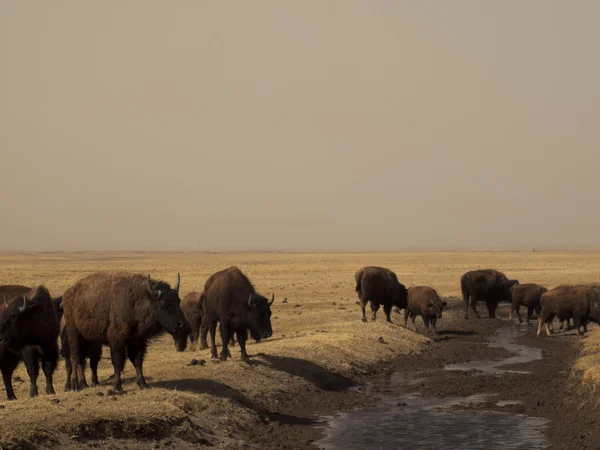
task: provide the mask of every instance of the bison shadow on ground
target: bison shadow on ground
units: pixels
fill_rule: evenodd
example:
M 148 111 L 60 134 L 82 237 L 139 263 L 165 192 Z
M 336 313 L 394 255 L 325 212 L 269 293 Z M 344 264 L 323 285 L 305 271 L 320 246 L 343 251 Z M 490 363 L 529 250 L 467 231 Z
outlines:
M 271 355 L 261 353 L 255 355 L 265 362 L 270 367 L 275 370 L 287 373 L 291 375 L 300 377 L 315 385 L 320 389 L 333 392 L 341 392 L 358 385 L 356 381 L 329 370 L 312 362 L 296 358 Z
M 315 425 L 317 421 L 307 418 L 273 412 L 268 410 L 247 397 L 240 391 L 220 382 L 208 379 L 196 378 L 190 378 L 186 379 L 158 381 L 152 384 L 153 387 L 196 393 L 208 394 L 217 397 L 229 399 L 247 408 L 255 411 L 262 416 L 267 418 L 271 421 L 275 421 L 281 424 L 292 425 Z

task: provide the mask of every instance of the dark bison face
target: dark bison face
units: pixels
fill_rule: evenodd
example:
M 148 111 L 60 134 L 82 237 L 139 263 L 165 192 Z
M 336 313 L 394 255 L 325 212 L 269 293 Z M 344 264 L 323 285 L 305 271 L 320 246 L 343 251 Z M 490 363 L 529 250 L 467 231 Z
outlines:
M 148 293 L 154 316 L 165 331 L 172 335 L 176 346 L 177 351 L 184 351 L 187 345 L 187 339 L 191 331 L 190 325 L 185 318 L 180 306 L 179 290 L 180 280 L 180 275 L 178 274 L 175 286 L 172 289 L 168 284 L 161 282 L 153 283 L 148 274 Z
M 406 287 L 401 283 L 399 283 L 398 291 L 398 295 L 396 299 L 394 300 L 393 305 L 394 306 L 398 307 L 400 309 L 405 309 L 408 305 L 407 301 L 408 295 L 408 291 Z
M 33 316 L 35 312 L 38 302 L 43 300 L 43 296 L 50 300 L 49 292 L 42 287 L 35 292 L 34 296 L 29 300 L 25 295 L 15 299 L 10 303 L 3 297 L 4 307 L 0 319 L 0 345 L 10 348 L 18 349 L 27 344 L 27 337 L 36 326 Z
M 254 340 L 259 341 L 263 338 L 269 338 L 272 334 L 272 329 L 270 320 L 271 314 L 270 306 L 274 303 L 274 293 L 270 302 L 265 297 L 255 294 L 249 296 L 248 305 L 250 310 L 249 313 L 249 322 L 251 335 Z

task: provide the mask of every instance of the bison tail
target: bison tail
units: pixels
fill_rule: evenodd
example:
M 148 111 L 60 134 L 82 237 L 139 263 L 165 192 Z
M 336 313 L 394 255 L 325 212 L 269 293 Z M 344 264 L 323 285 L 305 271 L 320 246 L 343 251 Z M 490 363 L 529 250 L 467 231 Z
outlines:
M 355 292 L 360 292 L 361 288 L 361 281 L 363 272 L 361 270 L 357 272 L 355 276 L 356 282 Z
M 461 288 L 463 299 L 466 302 L 470 301 L 469 300 L 469 295 L 470 297 L 469 291 L 467 285 L 467 280 L 465 276 L 463 274 L 463 277 L 461 277 Z

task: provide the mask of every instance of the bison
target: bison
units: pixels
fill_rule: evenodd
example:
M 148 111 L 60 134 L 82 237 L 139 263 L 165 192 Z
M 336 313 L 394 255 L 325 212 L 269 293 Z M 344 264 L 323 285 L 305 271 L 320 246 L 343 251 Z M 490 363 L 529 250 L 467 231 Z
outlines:
M 215 337 L 217 323 L 220 323 L 221 335 L 223 347 L 219 358 L 224 361 L 231 355 L 228 349 L 228 345 L 231 335 L 235 332 L 240 347 L 242 361 L 249 362 L 245 347 L 249 329 L 252 337 L 257 341 L 272 336 L 271 317 L 271 306 L 274 301 L 274 294 L 269 302 L 264 296 L 258 294 L 250 281 L 239 268 L 233 266 L 211 275 L 205 283 L 204 292 L 204 320 L 203 327 L 210 330 L 211 338 L 211 354 L 213 358 L 218 358 Z
M 46 378 L 46 394 L 55 394 L 53 386 L 53 376 L 58 360 L 58 341 L 59 325 L 54 304 L 47 289 L 42 285 L 32 289 L 21 286 L 0 286 L 0 294 L 3 298 L 0 308 L 0 366 L 8 400 L 16 399 L 12 384 L 12 374 L 22 358 L 24 362 L 30 379 L 30 397 L 38 396 L 37 381 L 41 361 L 42 369 Z
M 362 311 L 362 321 L 367 323 L 366 314 L 366 305 L 369 301 L 372 312 L 372 320 L 376 321 L 376 313 L 382 304 L 387 322 L 391 322 L 390 314 L 394 306 L 400 309 L 406 308 L 407 304 L 407 289 L 398 279 L 395 273 L 386 268 L 372 266 L 368 266 L 357 271 L 355 275 L 356 285 L 355 290 L 358 294 Z
M 149 340 L 165 331 L 173 336 L 178 351 L 185 350 L 190 329 L 181 309 L 179 294 L 180 277 L 178 273 L 176 283 L 173 289 L 168 283 L 133 273 L 116 271 L 112 272 L 98 272 L 78 281 L 63 294 L 63 307 L 72 368 L 71 381 L 71 389 L 77 390 L 87 386 L 84 370 L 84 360 L 92 345 L 109 345 L 114 371 L 114 391 L 122 392 L 121 374 L 127 356 L 135 367 L 138 386 L 142 389 L 149 387 L 144 378 L 142 367 Z
M 204 292 L 200 293 L 196 292 L 190 292 L 183 298 L 181 306 L 183 313 L 191 327 L 190 341 L 191 345 L 191 351 L 196 351 L 198 341 L 199 337 L 201 340 L 201 345 L 200 349 L 204 349 L 208 348 L 207 339 L 208 328 L 202 328 L 202 315 L 204 296 Z M 231 346 L 235 346 L 235 339 L 234 334 L 231 334 L 230 341 Z
M 540 299 L 543 294 L 548 291 L 548 289 L 540 285 L 532 283 L 526 283 L 513 286 L 511 291 L 512 299 L 512 305 L 510 315 L 510 319 L 513 320 L 513 310 L 517 313 L 519 323 L 523 323 L 520 312 L 520 306 L 525 306 L 527 309 L 527 314 L 526 321 L 528 324 L 534 310 L 538 318 L 541 310 Z
M 448 303 L 441 300 L 435 289 L 427 286 L 415 286 L 408 289 L 408 295 L 407 306 L 404 311 L 404 326 L 407 327 L 407 322 L 410 316 L 415 331 L 417 331 L 415 320 L 417 316 L 421 316 L 424 322 L 426 329 L 426 334 L 429 334 L 429 325 L 431 324 L 433 329 L 433 333 L 437 335 L 436 326 L 436 321 L 441 318 L 443 309 Z
M 461 289 L 465 305 L 465 319 L 468 319 L 469 308 L 469 304 L 479 320 L 480 316 L 477 311 L 476 306 L 479 301 L 485 301 L 488 309 L 489 317 L 494 319 L 498 303 L 503 301 L 511 303 L 512 299 L 511 292 L 512 287 L 519 284 L 518 280 L 510 280 L 503 273 L 493 269 L 485 269 L 466 272 L 461 278 Z
M 587 320 L 600 321 L 600 287 L 597 285 L 588 285 L 580 284 L 578 285 L 561 285 L 543 294 L 540 300 L 541 310 L 538 322 L 537 336 L 541 336 L 542 332 L 542 326 L 544 326 L 548 336 L 552 336 L 553 332 L 552 322 L 556 316 L 561 321 L 572 319 L 578 335 L 582 335 L 581 328 L 582 326 L 584 334 L 587 330 Z

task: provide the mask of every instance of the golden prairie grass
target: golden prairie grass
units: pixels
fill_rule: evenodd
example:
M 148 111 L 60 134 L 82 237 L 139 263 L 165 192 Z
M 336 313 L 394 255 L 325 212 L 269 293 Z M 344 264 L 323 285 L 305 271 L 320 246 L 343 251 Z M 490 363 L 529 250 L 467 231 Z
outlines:
M 45 396 L 43 374 L 38 380 L 41 396 L 28 399 L 28 377 L 21 364 L 16 372 L 15 392 L 19 400 L 11 402 L 0 401 L 0 446 L 10 442 L 39 442 L 49 439 L 61 440 L 73 436 L 100 434 L 116 436 L 116 428 L 134 435 L 148 427 L 167 428 L 193 415 L 198 432 L 203 436 L 233 427 L 236 423 L 251 420 L 256 411 L 273 401 L 295 395 L 307 389 L 328 388 L 340 380 L 333 373 L 350 378 L 368 372 L 379 364 L 420 349 L 427 338 L 398 326 L 402 318 L 394 314 L 394 324 L 385 323 L 382 311 L 376 323 L 362 324 L 356 299 L 354 273 L 364 265 L 378 265 L 391 268 L 407 286 L 422 284 L 433 286 L 443 296 L 456 296 L 460 294 L 459 278 L 465 271 L 480 268 L 496 268 L 523 282 L 536 282 L 551 287 L 561 283 L 600 281 L 600 252 L 413 252 L 409 253 L 286 254 L 270 253 L 220 254 L 182 253 L 86 253 L 0 254 L 0 284 L 45 284 L 53 295 L 59 295 L 78 279 L 99 270 L 125 270 L 147 274 L 172 283 L 181 272 L 181 297 L 191 290 L 201 290 L 207 277 L 218 270 L 235 264 L 249 276 L 260 293 L 276 295 L 272 319 L 274 337 L 259 343 L 249 342 L 248 351 L 255 363 L 249 366 L 240 361 L 238 345 L 231 349 L 233 358 L 225 363 L 211 362 L 208 350 L 176 353 L 171 337 L 163 336 L 150 345 L 144 369 L 152 390 L 141 393 L 133 382 L 134 370 L 128 362 L 124 373 L 126 395 L 115 397 L 104 395 L 109 388 L 112 367 L 106 347 L 99 368 L 100 387 L 76 393 L 64 393 L 64 362 L 60 361 L 55 376 L 56 396 Z M 187 366 L 192 358 L 207 360 L 204 365 Z M 377 343 L 382 336 L 386 344 Z

